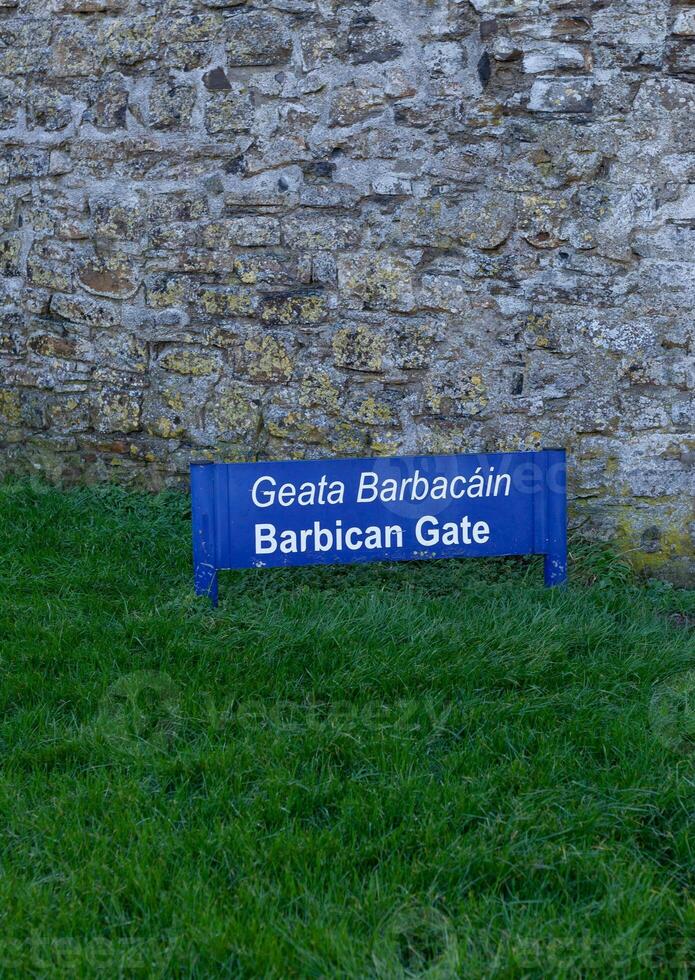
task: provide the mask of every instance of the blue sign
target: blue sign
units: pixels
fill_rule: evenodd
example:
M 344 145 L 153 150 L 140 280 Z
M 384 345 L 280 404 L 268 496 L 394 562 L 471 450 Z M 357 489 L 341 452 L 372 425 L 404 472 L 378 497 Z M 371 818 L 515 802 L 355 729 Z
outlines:
M 566 466 L 564 449 L 545 449 L 539 452 L 244 463 L 192 463 L 191 468 L 194 573 L 196 593 L 208 595 L 217 605 L 217 570 L 474 556 L 545 555 L 545 584 L 558 585 L 566 580 Z

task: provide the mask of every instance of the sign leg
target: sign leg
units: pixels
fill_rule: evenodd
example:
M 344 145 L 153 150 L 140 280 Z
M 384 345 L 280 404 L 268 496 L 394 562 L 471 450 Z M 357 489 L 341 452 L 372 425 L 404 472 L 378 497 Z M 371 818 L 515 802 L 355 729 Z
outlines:
M 546 586 L 557 586 L 565 583 L 567 579 L 567 511 L 566 488 L 566 454 L 564 449 L 547 449 L 543 451 L 546 456 L 545 476 L 546 482 L 545 490 L 546 510 L 546 548 L 544 562 L 544 578 Z
M 194 582 L 196 595 L 208 595 L 214 608 L 218 603 L 218 578 L 215 560 L 215 509 L 214 504 L 213 463 L 191 463 L 191 492 Z

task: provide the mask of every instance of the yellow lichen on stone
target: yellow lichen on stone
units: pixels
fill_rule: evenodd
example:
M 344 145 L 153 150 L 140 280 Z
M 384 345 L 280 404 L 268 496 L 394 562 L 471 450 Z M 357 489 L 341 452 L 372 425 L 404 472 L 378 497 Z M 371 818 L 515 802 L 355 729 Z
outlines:
M 242 283 L 250 285 L 256 284 L 258 280 L 258 275 L 256 271 L 246 265 L 240 259 L 234 259 L 233 268 L 236 276 Z
M 240 387 L 233 387 L 229 386 L 217 391 L 215 396 L 208 409 L 208 416 L 218 429 L 224 432 L 230 433 L 237 437 L 248 433 L 255 427 L 258 413 L 255 407 L 244 390 Z
M 548 312 L 541 315 L 528 315 L 526 322 L 526 328 L 533 336 L 533 341 L 537 347 L 544 349 L 550 347 L 550 340 L 546 332 L 550 328 L 551 322 L 551 316 Z
M 370 424 L 381 424 L 393 422 L 394 417 L 389 405 L 377 403 L 373 396 L 369 396 L 358 405 L 357 416 L 359 421 Z
M 260 339 L 248 339 L 243 347 L 249 358 L 248 375 L 255 380 L 267 380 L 286 381 L 291 378 L 293 371 L 293 365 L 286 347 L 282 342 L 271 336 L 265 336 Z
M 328 412 L 336 412 L 339 407 L 340 390 L 331 382 L 330 376 L 325 372 L 318 370 L 307 374 L 302 378 L 299 391 L 299 404 L 304 407 L 319 407 Z
M 325 316 L 325 302 L 322 296 L 314 296 L 300 297 L 292 296 L 277 302 L 271 302 L 264 307 L 261 316 L 262 321 L 288 325 L 294 323 L 305 323 L 309 324 L 318 323 Z
M 183 413 L 185 409 L 185 402 L 182 393 L 175 389 L 164 389 L 162 393 L 162 397 L 165 403 L 173 410 L 180 413 Z
M 385 456 L 396 455 L 400 451 L 401 445 L 400 440 L 397 434 L 386 433 L 376 438 L 372 439 L 370 446 L 370 452 L 377 456 Z
M 205 311 L 210 314 L 221 316 L 249 316 L 253 311 L 253 298 L 251 293 L 245 290 L 222 290 L 210 288 L 201 290 L 199 297 Z
M 132 396 L 127 392 L 106 391 L 100 394 L 96 402 L 96 420 L 100 431 L 115 431 L 128 432 L 137 431 L 140 426 L 141 406 L 138 398 Z
M 147 289 L 147 300 L 149 305 L 155 308 L 164 308 L 177 305 L 183 301 L 185 293 L 184 282 L 173 279 L 168 281 L 162 287 L 154 286 Z
M 403 285 L 410 286 L 410 278 L 403 263 L 393 260 L 383 260 L 373 265 L 365 274 L 352 275 L 346 279 L 344 285 L 370 305 L 382 303 L 389 305 L 394 304 L 398 301 Z
M 365 450 L 365 439 L 362 432 L 346 423 L 339 423 L 332 434 L 332 445 L 335 452 L 347 456 L 355 455 Z
M 682 523 L 682 515 L 673 507 L 668 508 L 659 515 L 655 508 L 663 504 L 663 499 L 659 498 L 651 502 L 651 509 L 649 517 L 645 514 L 643 520 L 639 521 L 633 508 L 628 505 L 623 508 L 623 515 L 617 523 L 616 540 L 620 549 L 626 553 L 635 568 L 646 571 L 656 570 L 675 559 L 693 557 L 693 544 L 691 536 Z M 647 527 L 654 527 L 658 532 L 658 545 L 652 550 L 645 550 L 642 538 Z M 648 498 L 639 498 L 649 504 Z
M 384 338 L 363 324 L 355 328 L 341 328 L 334 336 L 332 346 L 335 359 L 337 364 L 359 370 L 378 371 L 382 369 L 384 350 Z
M 182 437 L 185 431 L 183 426 L 176 424 L 168 418 L 161 416 L 147 427 L 147 431 L 153 435 L 168 439 L 174 439 Z
M 21 405 L 20 398 L 17 392 L 6 390 L 0 390 L 0 416 L 7 422 L 11 424 L 18 424 L 21 420 Z
M 168 353 L 161 359 L 160 363 L 166 370 L 185 375 L 197 377 L 211 374 L 215 372 L 218 366 L 216 358 L 203 354 L 186 351 Z
M 434 414 L 440 414 L 443 402 L 443 397 L 441 393 L 435 389 L 432 385 L 428 385 L 424 391 L 424 400 L 429 410 Z
M 321 424 L 321 420 L 309 413 L 305 414 L 300 412 L 288 411 L 282 416 L 266 420 L 266 426 L 268 433 L 276 439 L 309 444 L 318 444 L 325 442 L 325 432 Z

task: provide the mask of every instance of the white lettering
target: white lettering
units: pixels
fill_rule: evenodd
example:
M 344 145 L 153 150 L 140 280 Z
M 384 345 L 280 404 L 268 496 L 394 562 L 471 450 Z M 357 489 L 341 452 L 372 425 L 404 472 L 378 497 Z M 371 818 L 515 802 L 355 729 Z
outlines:
M 256 507 L 264 507 L 271 506 L 274 501 L 274 490 L 276 483 L 272 477 L 264 476 L 257 479 L 252 488 L 252 498 Z M 259 487 L 264 481 L 270 484 L 271 489 L 259 490 Z M 259 499 L 259 491 L 262 495 Z
M 280 533 L 280 550 L 285 554 L 297 553 L 297 534 L 288 528 Z
M 431 495 L 432 499 L 446 499 L 447 491 L 447 479 L 443 476 L 436 476 L 432 482 Z
M 385 540 L 385 546 L 387 549 L 393 547 L 403 547 L 403 531 L 401 527 L 397 525 L 392 526 L 388 525 L 384 528 Z M 395 545 L 392 543 L 395 536 L 396 541 Z
M 397 481 L 392 478 L 388 478 L 383 481 L 381 493 L 381 499 L 385 502 L 394 502 L 397 500 L 398 486 Z
M 443 526 L 442 533 L 442 544 L 449 546 L 456 545 L 459 543 L 459 534 L 458 536 L 459 526 L 453 522 L 448 522 Z
M 333 481 L 328 488 L 327 501 L 330 504 L 342 504 L 344 497 L 344 484 L 339 481 Z
M 299 489 L 297 500 L 298 504 L 302 506 L 309 506 L 314 504 L 316 492 L 315 484 L 306 482 L 302 484 Z
M 427 495 L 429 487 L 427 479 L 421 476 L 417 469 L 413 478 L 412 499 L 416 501 L 421 501 L 425 499 Z M 418 491 L 418 487 L 422 487 L 421 492 Z
M 465 495 L 465 477 L 458 475 L 452 479 L 450 486 L 450 494 L 453 499 L 459 499 Z M 463 486 L 460 492 L 455 492 L 455 488 L 459 483 Z
M 460 524 L 462 535 L 461 543 L 466 544 L 466 545 L 471 544 L 470 531 L 471 526 L 470 519 L 465 515 L 461 520 Z
M 382 547 L 382 537 L 381 528 L 374 526 L 369 526 L 365 532 L 365 539 L 364 544 L 365 548 L 372 550 L 381 549 Z
M 473 475 L 469 480 L 468 497 L 479 497 L 483 496 L 484 486 L 484 479 L 480 472 L 481 467 L 477 467 Z
M 494 495 L 497 496 L 499 487 L 501 482 L 506 481 L 505 483 L 504 496 L 508 496 L 511 488 L 511 479 L 510 474 L 498 474 L 495 479 Z
M 256 554 L 272 554 L 277 548 L 277 544 L 275 534 L 275 527 L 271 524 L 255 524 L 255 546 Z
M 360 550 L 362 544 L 360 540 L 355 541 L 355 537 L 361 538 L 362 533 L 360 528 L 355 527 L 351 527 L 346 529 L 344 537 L 345 543 L 348 549 L 355 551 Z
M 296 500 L 296 491 L 294 485 L 290 484 L 283 484 L 279 489 L 277 495 L 277 502 L 282 506 L 290 506 Z
M 419 544 L 426 546 L 432 546 L 437 544 L 439 539 L 437 518 L 432 516 L 427 515 L 420 518 L 417 522 L 415 530 L 416 538 Z M 427 530 L 427 525 L 432 525 L 431 529 Z
M 430 547 L 441 544 L 448 546 L 469 545 L 473 543 L 482 544 L 489 540 L 490 532 L 489 525 L 483 521 L 478 521 L 472 528 L 470 519 L 466 514 L 457 522 L 447 522 L 440 526 L 437 517 L 430 515 L 425 515 L 418 520 L 415 527 L 415 535 L 418 543 L 426 547 Z
M 377 497 L 377 493 L 378 475 L 373 472 L 363 472 L 360 476 L 360 480 L 357 497 L 357 502 L 373 502 Z M 364 496 L 369 491 L 371 495 Z
M 473 537 L 475 542 L 479 544 L 485 543 L 489 540 L 490 534 L 490 529 L 488 524 L 484 521 L 478 521 L 473 527 Z
M 330 551 L 333 546 L 333 535 L 329 529 L 321 527 L 320 523 L 317 520 L 314 524 L 314 532 L 315 550 L 318 552 L 323 552 Z

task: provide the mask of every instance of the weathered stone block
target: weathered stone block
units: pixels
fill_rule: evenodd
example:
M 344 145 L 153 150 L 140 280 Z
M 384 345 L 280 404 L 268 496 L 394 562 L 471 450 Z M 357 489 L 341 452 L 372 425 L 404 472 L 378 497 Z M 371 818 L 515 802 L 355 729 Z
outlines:
M 273 293 L 262 295 L 260 303 L 260 318 L 263 323 L 278 325 L 303 324 L 309 325 L 318 323 L 327 318 L 328 308 L 326 297 L 318 291 L 306 289 L 296 291 Z
M 201 0 L 204 6 L 212 8 L 231 8 L 241 6 L 248 1 L 246 0 Z
M 18 118 L 19 110 L 23 102 L 23 92 L 7 80 L 0 80 L 0 129 L 11 128 L 16 125 Z
M 89 207 L 94 223 L 95 233 L 99 238 L 116 241 L 137 242 L 147 233 L 147 212 L 140 199 L 131 196 L 129 200 L 113 197 L 89 199 Z
M 247 338 L 238 352 L 237 371 L 255 382 L 274 383 L 286 383 L 292 378 L 295 368 L 294 362 L 295 350 L 290 338 L 268 334 L 263 334 Z
M 333 361 L 336 366 L 352 370 L 379 373 L 385 369 L 385 363 L 387 348 L 387 339 L 381 331 L 370 326 L 364 325 L 359 325 L 339 328 L 332 339 Z
M 117 18 L 106 25 L 99 34 L 96 41 L 96 46 L 108 58 L 120 64 L 128 66 L 136 65 L 156 56 L 158 40 L 157 30 L 158 18 L 149 16 Z
M 351 126 L 381 112 L 384 106 L 384 94 L 382 89 L 366 84 L 360 85 L 349 85 L 334 92 L 329 105 L 329 125 L 336 126 Z
M 149 277 L 146 283 L 146 305 L 159 309 L 180 305 L 188 293 L 186 280 L 179 277 L 162 274 Z
M 20 274 L 21 237 L 15 235 L 0 241 L 0 274 L 7 276 L 16 276 Z
M 657 0 L 629 0 L 631 1 L 595 10 L 592 17 L 592 33 L 597 52 L 597 61 L 601 66 L 618 65 L 630 68 L 640 66 L 662 66 L 665 42 L 668 35 L 668 4 Z
M 51 0 L 51 6 L 53 11 L 57 13 L 69 13 L 82 14 L 86 13 L 117 12 L 122 10 L 126 6 L 127 0 Z
M 565 44 L 547 43 L 525 50 L 523 57 L 523 71 L 532 74 L 555 71 L 559 69 L 574 69 L 585 70 L 588 66 L 587 60 L 588 52 L 584 49 Z
M 529 110 L 534 112 L 573 113 L 590 113 L 594 106 L 594 84 L 590 79 L 578 78 L 568 79 L 540 78 L 533 82 L 529 100 Z
M 456 370 L 451 370 L 452 365 L 443 364 L 435 373 L 430 376 L 424 387 L 422 406 L 423 414 L 447 418 L 472 417 L 480 415 L 488 408 L 489 397 L 481 369 L 470 371 L 464 370 L 457 364 Z
M 305 212 L 297 212 L 284 218 L 282 223 L 284 244 L 288 247 L 296 250 L 321 251 L 337 248 L 353 248 L 358 245 L 361 237 L 359 224 L 357 220 L 349 216 L 322 215 L 319 222 L 316 217 Z
M 205 126 L 208 133 L 212 135 L 220 134 L 222 136 L 248 130 L 252 124 L 254 115 L 253 109 L 248 91 L 243 86 L 235 84 L 234 89 L 228 84 L 228 90 L 213 92 L 209 97 L 205 107 Z
M 136 294 L 140 286 L 142 278 L 137 268 L 127 255 L 119 253 L 112 253 L 103 258 L 99 257 L 80 263 L 77 273 L 77 278 L 80 286 L 91 294 L 116 299 L 130 299 Z
M 260 415 L 257 393 L 254 387 L 240 383 L 225 382 L 215 389 L 206 407 L 205 418 L 215 433 L 217 438 L 227 441 L 245 440 L 256 433 L 259 425 Z
M 225 24 L 227 60 L 230 66 L 238 67 L 251 66 L 265 66 L 281 64 L 287 61 L 291 52 L 291 36 L 282 19 L 271 15 L 255 11 L 247 13 L 243 10 L 234 14 Z
M 232 87 L 226 74 L 224 68 L 218 66 L 206 72 L 203 76 L 203 83 L 206 89 L 210 91 L 229 91 Z
M 200 287 L 196 293 L 194 303 L 197 310 L 210 317 L 247 317 L 253 314 L 258 304 L 258 298 L 255 292 L 246 287 L 217 287 L 211 286 L 209 287 Z
M 148 118 L 150 126 L 154 129 L 174 129 L 187 126 L 190 122 L 192 113 L 196 98 L 195 90 L 192 85 L 178 84 L 172 80 L 155 83 L 150 92 L 148 106 Z
M 446 311 L 457 314 L 470 310 L 471 306 L 471 299 L 464 282 L 455 277 L 439 275 L 423 275 L 422 280 L 422 291 L 420 297 L 419 304 L 422 308 Z
M 110 130 L 125 128 L 129 98 L 128 86 L 122 76 L 109 74 L 89 86 L 85 93 L 89 100 L 89 108 L 85 114 L 84 119 L 99 128 Z
M 8 171 L 8 178 L 13 179 L 21 179 L 38 178 L 47 175 L 49 170 L 49 154 L 45 149 L 25 148 L 17 148 L 6 151 L 4 156 Z
M 527 242 L 537 248 L 542 249 L 557 248 L 568 236 L 563 230 L 563 225 L 570 210 L 570 200 L 565 196 L 549 194 L 529 194 L 521 196 L 519 209 L 518 226 L 522 231 Z
M 677 15 L 672 28 L 672 33 L 679 36 L 690 37 L 695 36 L 695 7 L 689 9 L 681 10 Z
M 0 390 L 0 421 L 6 424 L 15 425 L 19 425 L 22 419 L 21 400 L 19 392 L 15 390 L 2 387 Z
M 27 100 L 27 124 L 29 128 L 41 128 L 51 132 L 63 129 L 70 125 L 73 120 L 73 104 L 72 100 L 53 91 L 44 89 L 35 89 L 29 93 Z
M 389 62 L 399 57 L 403 48 L 403 44 L 397 33 L 389 26 L 380 22 L 373 15 L 366 13 L 360 13 L 353 17 L 348 28 L 345 46 L 347 55 L 351 62 L 355 64 L 380 63 Z
M 101 329 L 110 328 L 118 325 L 121 321 L 120 313 L 117 307 L 97 302 L 84 296 L 74 295 L 63 295 L 56 293 L 51 297 L 49 309 L 51 313 L 65 320 Z
M 478 13 L 488 15 L 498 15 L 502 16 L 509 15 L 526 15 L 531 16 L 540 14 L 542 7 L 541 0 L 470 0 L 472 5 Z
M 70 292 L 72 288 L 73 272 L 73 257 L 70 251 L 57 243 L 50 242 L 46 243 L 35 243 L 30 252 L 27 261 L 27 273 L 28 279 L 33 285 L 63 292 Z
M 167 371 L 198 377 L 209 375 L 217 373 L 220 364 L 218 355 L 211 353 L 207 353 L 201 349 L 189 348 L 169 350 L 159 358 L 158 364 Z
M 27 17 L 7 20 L 3 18 L 3 45 L 0 49 L 0 77 L 15 78 L 46 71 L 49 65 L 51 54 L 52 25 L 48 19 L 40 18 Z
M 158 194 L 152 197 L 147 207 L 147 218 L 151 224 L 172 222 L 195 223 L 206 217 L 209 209 L 207 195 L 200 193 L 190 193 L 182 191 L 172 193 Z
M 140 426 L 141 404 L 141 399 L 138 395 L 128 391 L 106 390 L 96 395 L 93 406 L 92 417 L 92 423 L 96 431 L 104 433 L 113 432 L 131 433 L 138 430 Z
M 481 249 L 492 249 L 498 247 L 509 237 L 515 222 L 515 201 L 512 195 L 501 192 L 464 195 L 462 203 L 456 214 L 456 225 L 459 241 Z
M 28 342 L 29 350 L 41 356 L 64 359 L 72 359 L 76 357 L 78 349 L 77 341 L 73 338 L 51 334 L 39 334 L 31 337 Z
M 98 72 L 105 58 L 105 52 L 102 46 L 94 43 L 94 37 L 89 28 L 75 18 L 68 21 L 61 20 L 51 42 L 50 55 L 50 72 L 57 77 L 93 76 Z
M 405 311 L 413 309 L 415 302 L 414 297 L 411 265 L 399 257 L 379 252 L 343 254 L 338 259 L 338 283 L 340 292 L 350 299 L 369 308 L 399 310 Z
M 206 247 L 221 249 L 238 247 L 280 245 L 280 224 L 275 218 L 263 217 L 241 216 L 233 218 L 227 218 L 206 226 L 203 230 L 203 241 Z

